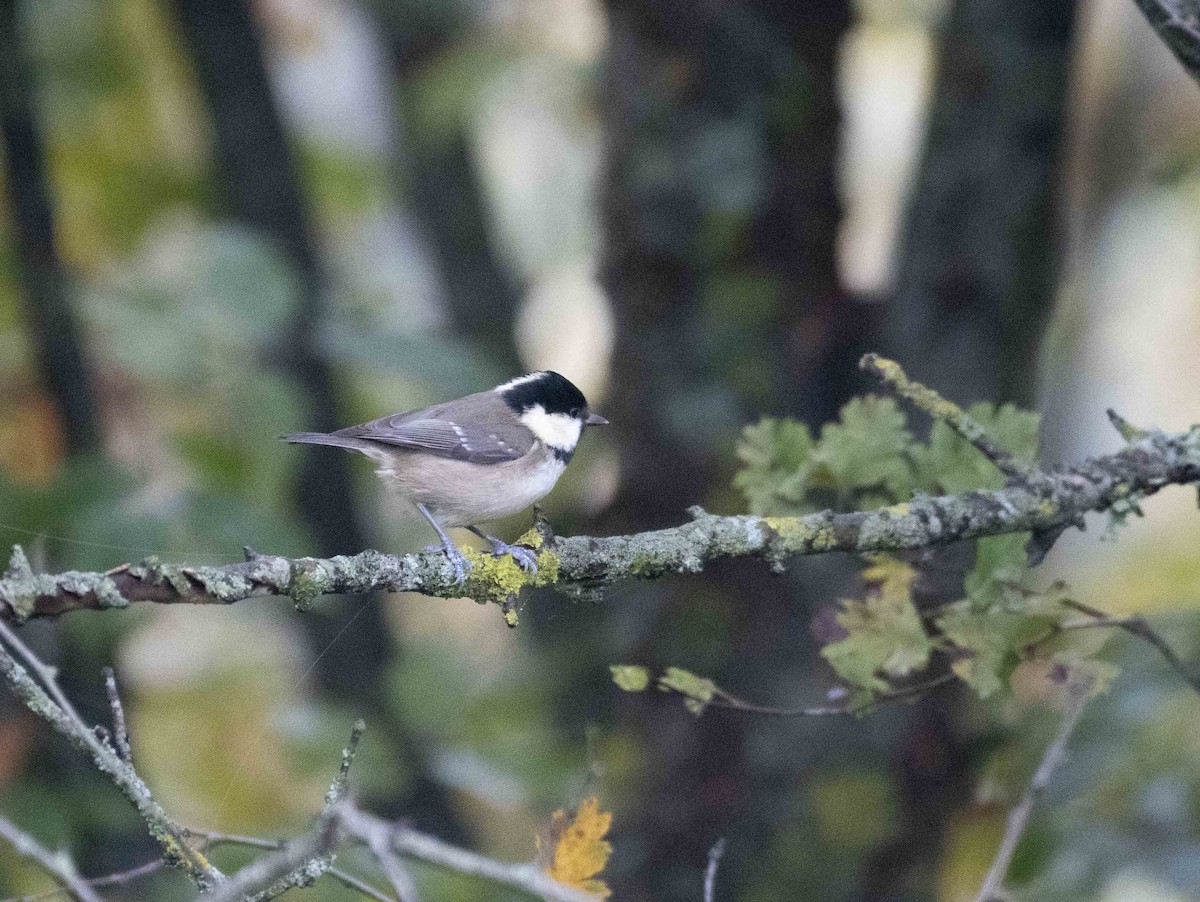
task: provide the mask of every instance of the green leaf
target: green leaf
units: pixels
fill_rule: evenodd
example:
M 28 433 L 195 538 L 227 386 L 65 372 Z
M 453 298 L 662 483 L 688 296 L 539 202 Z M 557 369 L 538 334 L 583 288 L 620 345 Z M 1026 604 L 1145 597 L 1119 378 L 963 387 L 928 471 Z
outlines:
M 979 539 L 976 544 L 976 559 L 974 567 L 964 580 L 964 590 L 973 606 L 980 609 L 991 609 L 1010 606 L 1014 590 L 1020 587 L 1027 573 L 1025 546 L 1028 540 L 1028 533 L 1018 533 Z
M 974 689 L 980 697 L 986 699 L 1005 687 L 1008 679 L 1020 660 L 1020 652 L 1032 642 L 1047 635 L 1055 622 L 1053 617 L 1034 616 L 1014 611 L 980 611 L 962 602 L 937 620 L 937 625 L 944 638 L 953 645 L 959 656 L 952 665 L 954 672 Z
M 977 489 L 997 489 L 1003 487 L 1004 477 L 990 460 L 941 421 L 934 421 L 927 444 L 913 447 L 912 458 L 916 473 L 916 488 L 933 493 L 959 493 Z M 1019 461 L 1032 462 L 1037 454 L 1039 415 L 1008 404 L 999 407 L 989 403 L 978 403 L 968 408 L 968 413 L 983 426 L 989 436 L 999 447 L 1013 455 Z
M 865 490 L 883 490 L 892 501 L 905 500 L 911 496 L 913 488 L 912 471 L 908 456 L 913 446 L 913 437 L 907 428 L 905 416 L 894 399 L 869 396 L 853 399 L 842 408 L 839 422 L 825 425 L 813 457 L 821 470 L 815 476 L 824 475 L 832 488 L 842 493 Z
M 807 425 L 791 420 L 764 418 L 760 423 L 746 427 L 736 453 L 744 465 L 735 477 L 734 484 L 745 495 L 751 512 L 760 515 L 794 515 L 812 509 L 803 505 L 813 441 Z
M 902 677 L 927 666 L 933 645 L 911 600 L 911 586 L 916 573 L 905 564 L 890 558 L 878 558 L 862 575 L 875 586 L 863 600 L 844 599 L 836 621 L 847 633 L 845 638 L 826 645 L 820 652 L 840 676 L 850 684 L 879 693 L 888 689 L 887 677 Z
M 642 692 L 648 687 L 650 680 L 650 673 L 646 667 L 634 665 L 611 665 L 610 669 L 612 673 L 613 682 L 621 689 L 628 692 Z
M 701 715 L 716 694 L 717 688 L 713 681 L 677 667 L 668 667 L 658 679 L 658 688 L 663 691 L 672 691 L 685 695 L 685 706 L 689 712 L 697 716 Z

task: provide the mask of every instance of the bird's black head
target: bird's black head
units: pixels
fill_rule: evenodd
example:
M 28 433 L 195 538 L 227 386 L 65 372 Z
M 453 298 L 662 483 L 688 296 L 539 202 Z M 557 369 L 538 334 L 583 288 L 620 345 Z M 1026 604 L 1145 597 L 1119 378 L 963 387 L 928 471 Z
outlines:
M 560 414 L 583 420 L 589 416 L 586 398 L 576 386 L 563 376 L 553 371 L 543 371 L 516 378 L 498 387 L 496 391 L 501 394 L 508 405 L 519 414 L 540 405 L 547 414 Z

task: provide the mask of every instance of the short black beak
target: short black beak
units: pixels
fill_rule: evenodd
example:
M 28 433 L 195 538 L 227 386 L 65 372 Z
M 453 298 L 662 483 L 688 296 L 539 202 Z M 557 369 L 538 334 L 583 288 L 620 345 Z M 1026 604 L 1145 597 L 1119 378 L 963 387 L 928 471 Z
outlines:
M 609 421 L 600 415 L 590 411 L 588 415 L 584 421 L 584 425 L 591 426 L 609 425 Z

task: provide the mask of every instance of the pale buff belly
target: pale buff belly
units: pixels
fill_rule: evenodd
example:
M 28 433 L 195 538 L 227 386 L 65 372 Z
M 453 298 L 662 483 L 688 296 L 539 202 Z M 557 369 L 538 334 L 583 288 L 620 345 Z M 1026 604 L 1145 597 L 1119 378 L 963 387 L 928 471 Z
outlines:
M 402 452 L 390 455 L 388 460 L 379 460 L 378 476 L 391 488 L 412 504 L 423 503 L 444 527 L 468 526 L 503 518 L 524 510 L 547 495 L 565 470 L 565 463 L 545 452 L 542 446 L 536 445 L 531 452 L 518 460 L 486 466 L 448 459 Z

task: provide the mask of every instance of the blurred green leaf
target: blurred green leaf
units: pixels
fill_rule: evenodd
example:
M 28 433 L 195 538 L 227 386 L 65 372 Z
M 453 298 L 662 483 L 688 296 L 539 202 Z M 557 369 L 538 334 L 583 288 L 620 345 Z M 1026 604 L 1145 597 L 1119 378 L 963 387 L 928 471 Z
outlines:
M 697 717 L 701 715 L 710 703 L 718 689 L 713 681 L 677 667 L 668 667 L 658 679 L 657 683 L 659 690 L 675 692 L 685 696 L 684 704 L 688 711 Z
M 892 500 L 903 500 L 910 496 L 913 488 L 911 468 L 906 455 L 913 446 L 913 438 L 907 428 L 905 416 L 894 399 L 869 396 L 853 399 L 842 408 L 839 422 L 825 425 L 822 429 L 820 441 L 812 456 L 820 468 L 814 475 L 814 481 L 820 484 L 824 472 L 833 488 L 840 492 L 882 488 Z
M 954 672 L 974 689 L 981 698 L 988 698 L 1006 686 L 1008 678 L 1019 662 L 1018 650 L 1037 638 L 1046 636 L 1054 623 L 1054 619 L 1013 612 L 975 610 L 960 603 L 937 619 L 937 626 L 948 641 L 952 642 L 959 657 L 952 664 Z
M 645 667 L 634 665 L 611 665 L 610 669 L 612 674 L 613 682 L 621 689 L 628 692 L 640 692 L 648 688 L 650 681 L 650 671 Z
M 1004 477 L 991 461 L 941 421 L 934 421 L 927 443 L 915 445 L 911 452 L 916 474 L 916 484 L 920 489 L 933 493 L 959 493 L 977 489 L 997 489 L 1004 485 Z M 989 437 L 1001 448 L 1014 455 L 1020 461 L 1031 463 L 1036 456 L 1040 416 L 1035 413 L 1022 410 L 1010 404 L 998 406 L 988 403 L 971 405 L 967 412 L 984 427 Z
M 887 677 L 902 677 L 924 668 L 934 647 L 912 602 L 911 589 L 916 573 L 908 565 L 894 559 L 880 556 L 864 571 L 863 576 L 872 586 L 864 600 L 846 599 L 841 601 L 842 610 L 837 616 L 837 622 L 846 632 L 846 637 L 822 647 L 821 654 L 841 677 L 854 686 L 880 693 L 889 688 Z

